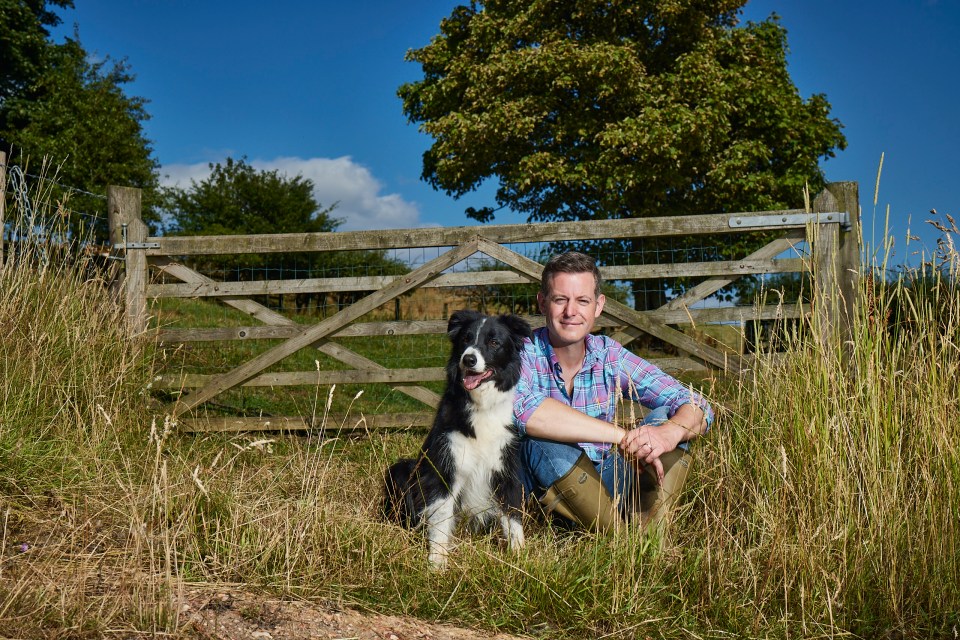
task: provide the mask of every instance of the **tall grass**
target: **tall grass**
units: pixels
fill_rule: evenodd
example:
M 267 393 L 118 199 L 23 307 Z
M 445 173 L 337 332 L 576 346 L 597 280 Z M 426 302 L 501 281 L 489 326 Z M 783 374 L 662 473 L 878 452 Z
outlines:
M 180 607 L 183 585 L 224 585 L 546 637 L 953 637 L 960 622 L 960 400 L 958 394 L 960 323 L 956 252 L 944 251 L 922 272 L 863 279 L 864 292 L 852 338 L 842 345 L 820 342 L 814 320 L 789 337 L 786 356 L 759 358 L 753 371 L 712 397 L 720 412 L 716 427 L 695 448 L 695 465 L 669 538 L 657 542 L 629 529 L 608 537 L 572 535 L 529 521 L 526 549 L 512 555 L 491 535 L 465 534 L 443 573 L 428 569 L 422 536 L 382 523 L 377 516 L 378 483 L 386 463 L 417 448 L 423 433 L 341 433 L 325 424 L 324 435 L 181 435 L 147 392 L 155 358 L 152 345 L 127 340 L 116 305 L 105 288 L 68 264 L 27 254 L 0 269 L 0 528 L 0 635 L 31 638 L 186 633 Z M 333 400 L 357 413 L 355 394 L 325 388 L 314 390 L 320 416 Z
M 14 202 L 12 238 L 0 271 L 0 525 L 0 633 L 14 637 L 42 637 L 51 630 L 78 637 L 112 627 L 116 620 L 137 620 L 136 627 L 151 630 L 166 629 L 165 612 L 158 604 L 157 566 L 139 548 L 154 548 L 140 516 L 149 479 L 141 463 L 139 439 L 145 438 L 149 399 L 143 392 L 149 379 L 151 351 L 148 344 L 130 342 L 123 333 L 123 316 L 101 280 L 86 270 L 78 238 L 71 239 L 59 225 L 67 220 L 63 210 L 45 203 L 45 223 L 17 207 Z
M 809 325 L 793 338 L 785 358 L 760 359 L 748 382 L 739 386 L 728 421 L 714 434 L 709 453 L 715 464 L 703 493 L 704 544 L 712 554 L 709 586 L 726 594 L 717 606 L 732 623 L 749 611 L 750 625 L 780 626 L 784 635 L 832 635 L 845 631 L 868 638 L 892 632 L 908 637 L 951 637 L 960 621 L 960 436 L 958 378 L 960 374 L 960 288 L 958 284 L 958 255 L 954 250 L 916 269 L 902 269 L 894 279 L 880 279 L 882 267 L 867 271 L 853 335 L 848 342 L 824 345 L 814 338 L 821 328 Z

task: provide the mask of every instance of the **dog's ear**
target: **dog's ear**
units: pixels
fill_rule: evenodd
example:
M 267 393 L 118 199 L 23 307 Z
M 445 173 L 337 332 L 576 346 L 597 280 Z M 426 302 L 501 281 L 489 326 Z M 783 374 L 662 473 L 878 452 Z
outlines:
M 519 350 L 523 348 L 523 338 L 533 339 L 532 330 L 528 322 L 516 315 L 510 314 L 500 315 L 500 321 L 509 328 L 515 344 Z
M 480 318 L 483 314 L 473 310 L 458 310 L 452 314 L 448 322 L 448 335 L 451 340 L 454 340 L 458 332 L 465 326 Z

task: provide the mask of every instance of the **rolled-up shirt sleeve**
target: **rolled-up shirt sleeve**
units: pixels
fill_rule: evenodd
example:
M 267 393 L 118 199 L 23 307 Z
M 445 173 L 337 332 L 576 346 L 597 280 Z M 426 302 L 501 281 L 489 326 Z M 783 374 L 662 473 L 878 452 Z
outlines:
M 619 362 L 622 375 L 620 382 L 621 388 L 625 396 L 649 408 L 666 407 L 670 416 L 674 415 L 684 404 L 692 404 L 703 411 L 708 429 L 713 425 L 714 413 L 708 401 L 699 393 L 686 386 L 654 365 L 634 354 L 616 343 L 612 343 L 617 346 L 608 352 L 608 357 Z

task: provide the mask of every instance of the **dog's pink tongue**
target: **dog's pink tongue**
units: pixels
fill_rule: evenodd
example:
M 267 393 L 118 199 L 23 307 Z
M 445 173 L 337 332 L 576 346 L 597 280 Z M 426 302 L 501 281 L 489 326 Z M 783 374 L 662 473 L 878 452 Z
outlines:
M 472 390 L 478 387 L 482 381 L 492 376 L 492 370 L 487 370 L 482 373 L 478 374 L 470 372 L 465 373 L 463 383 L 465 389 Z

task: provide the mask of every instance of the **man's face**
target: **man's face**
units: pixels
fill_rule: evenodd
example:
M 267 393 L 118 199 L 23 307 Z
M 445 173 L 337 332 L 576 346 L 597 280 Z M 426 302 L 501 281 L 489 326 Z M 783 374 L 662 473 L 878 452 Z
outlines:
M 551 344 L 557 348 L 580 342 L 592 331 L 596 319 L 601 314 L 605 299 L 602 293 L 599 297 L 595 295 L 596 281 L 592 273 L 557 273 L 548 281 L 548 294 L 538 293 L 539 308 L 545 317 Z

